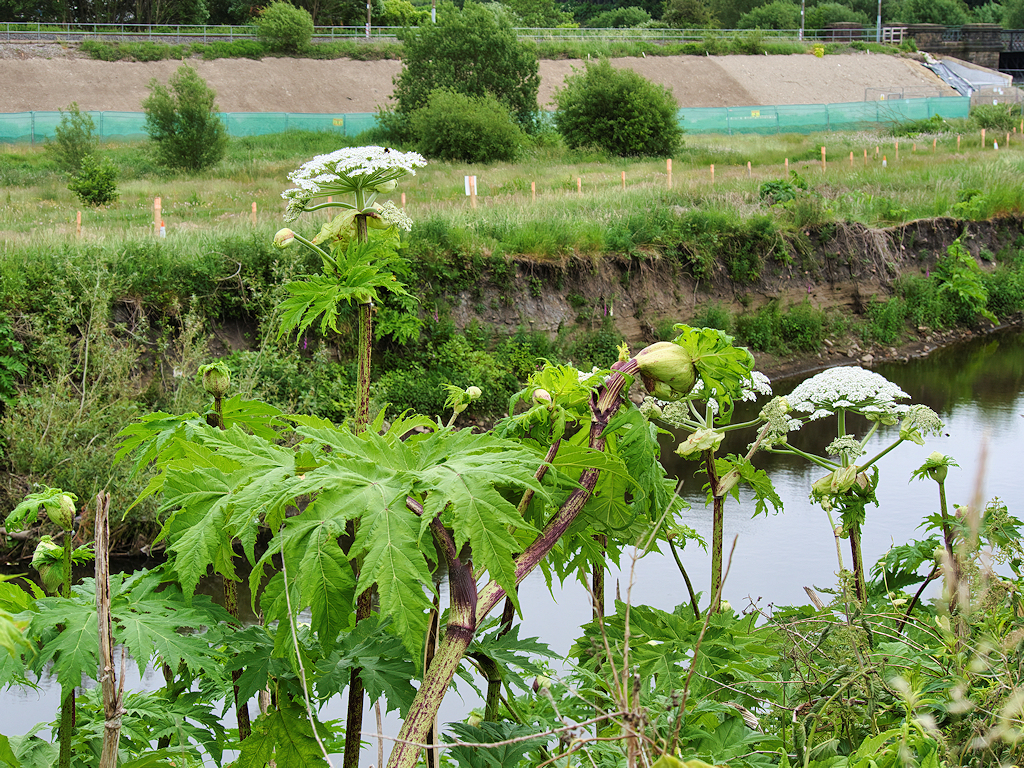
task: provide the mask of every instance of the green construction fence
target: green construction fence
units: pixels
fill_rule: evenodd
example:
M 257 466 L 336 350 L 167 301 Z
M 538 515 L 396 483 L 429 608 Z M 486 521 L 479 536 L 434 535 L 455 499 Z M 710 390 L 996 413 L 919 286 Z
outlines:
M 860 130 L 881 124 L 895 124 L 911 120 L 926 119 L 936 115 L 946 118 L 963 118 L 968 116 L 970 105 L 969 97 L 933 97 L 912 99 L 881 99 L 877 101 L 814 105 L 792 105 L 680 109 L 678 114 L 686 133 L 757 133 L 762 134 Z M 372 113 L 341 114 L 251 113 L 222 113 L 223 118 L 230 136 L 248 136 L 282 132 L 290 130 L 331 131 L 347 136 L 354 136 L 376 125 L 376 115 Z M 54 136 L 54 129 L 60 122 L 60 112 L 27 112 L 0 114 L 0 143 L 41 142 Z M 88 113 L 95 123 L 97 135 L 104 141 L 126 141 L 146 138 L 144 113 L 97 111 Z

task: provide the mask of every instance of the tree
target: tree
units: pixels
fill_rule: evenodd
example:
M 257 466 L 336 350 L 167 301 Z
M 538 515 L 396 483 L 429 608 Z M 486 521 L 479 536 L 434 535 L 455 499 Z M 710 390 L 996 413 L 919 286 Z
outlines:
M 705 0 L 668 0 L 662 22 L 672 27 L 683 28 L 712 28 L 718 26 L 718 21 Z
M 961 26 L 969 20 L 969 15 L 966 5 L 960 0 L 903 0 L 897 9 L 896 20 L 905 23 L 929 23 L 942 24 L 948 26 Z
M 742 15 L 737 22 L 737 28 L 746 29 L 797 29 L 800 25 L 799 18 L 800 8 L 790 0 L 774 0 Z
M 677 117 L 678 106 L 670 90 L 645 79 L 633 71 L 614 69 L 606 59 L 596 64 L 587 63 L 585 71 L 577 71 L 565 79 L 565 87 L 556 93 L 555 124 L 569 147 L 596 146 L 618 156 L 671 156 L 679 146 L 683 132 Z
M 98 149 L 99 140 L 95 133 L 95 124 L 90 115 L 80 110 L 77 102 L 72 102 L 66 111 L 60 110 L 61 119 L 54 130 L 54 140 L 45 142 L 45 150 L 63 171 L 74 174 L 80 171 L 85 157 L 94 153 Z
M 169 167 L 197 171 L 217 163 L 224 155 L 227 142 L 227 131 L 217 112 L 214 92 L 192 67 L 183 64 L 170 78 L 169 88 L 160 84 L 154 79 L 149 83 L 150 94 L 142 103 L 146 117 L 145 130 L 155 144 L 158 162 Z
M 262 10 L 256 19 L 257 37 L 271 52 L 286 53 L 296 53 L 309 45 L 313 34 L 314 24 L 311 14 L 307 11 L 282 0 L 272 3 Z
M 538 107 L 539 66 L 534 47 L 519 41 L 510 23 L 498 19 L 489 9 L 469 1 L 460 13 L 451 2 L 445 2 L 438 9 L 436 25 L 411 30 L 404 38 L 403 70 L 395 81 L 396 112 L 407 116 L 426 105 L 431 92 L 437 89 L 448 89 L 474 98 L 490 94 L 506 107 L 523 127 L 533 126 Z

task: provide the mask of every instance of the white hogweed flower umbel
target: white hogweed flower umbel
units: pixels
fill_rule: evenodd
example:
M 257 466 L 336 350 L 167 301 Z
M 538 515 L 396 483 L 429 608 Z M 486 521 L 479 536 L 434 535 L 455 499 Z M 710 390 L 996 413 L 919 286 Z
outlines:
M 879 374 L 859 367 L 851 366 L 828 369 L 806 380 L 796 387 L 787 399 L 794 410 L 810 413 L 810 420 L 817 420 L 834 414 L 837 410 L 844 409 L 860 413 L 872 420 L 895 423 L 894 419 L 908 412 L 910 407 L 895 401 L 910 398 L 902 389 Z
M 401 152 L 378 146 L 367 146 L 354 148 L 344 148 L 314 158 L 287 176 L 297 187 L 285 191 L 281 196 L 289 202 L 285 220 L 291 220 L 303 210 L 308 201 L 315 197 L 338 194 L 361 193 L 374 193 L 393 190 L 392 183 L 407 175 L 415 175 L 415 169 L 426 165 L 426 159 L 416 152 Z

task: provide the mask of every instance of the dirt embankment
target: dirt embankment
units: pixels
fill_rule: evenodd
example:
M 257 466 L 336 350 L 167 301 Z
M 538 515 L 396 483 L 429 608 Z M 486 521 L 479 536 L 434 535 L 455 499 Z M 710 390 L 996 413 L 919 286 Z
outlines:
M 681 107 L 707 107 L 837 103 L 863 101 L 868 88 L 910 90 L 928 95 L 956 95 L 940 79 L 912 58 L 866 53 L 855 53 L 817 58 L 812 55 L 699 57 L 687 56 L 612 59 L 614 66 L 628 68 L 648 79 L 671 89 Z M 387 104 L 402 63 L 395 60 L 368 61 L 268 58 L 258 61 L 245 59 L 189 60 L 217 94 L 218 109 L 227 112 L 370 113 Z M 182 62 L 104 62 L 86 58 L 74 46 L 0 44 L 0 112 L 55 111 L 76 102 L 82 110 L 139 112 L 152 78 L 165 83 Z M 541 84 L 538 101 L 540 108 L 549 108 L 555 92 L 573 70 L 585 66 L 580 60 L 545 60 L 540 63 Z
M 596 263 L 584 262 L 560 266 L 518 261 L 514 283 L 488 284 L 481 293 L 462 294 L 452 314 L 460 326 L 476 321 L 512 332 L 521 327 L 549 333 L 590 321 L 596 329 L 608 315 L 633 348 L 658 340 L 658 327 L 671 322 L 686 322 L 708 304 L 718 304 L 737 315 L 776 301 L 782 311 L 806 301 L 816 308 L 835 310 L 850 318 L 861 317 L 872 300 L 891 297 L 894 281 L 902 274 L 926 275 L 958 236 L 979 262 L 982 249 L 992 254 L 1014 244 L 1024 231 L 1024 218 L 1016 217 L 984 222 L 964 222 L 951 219 L 922 220 L 882 231 L 857 224 L 832 226 L 808 231 L 808 244 L 800 254 L 794 251 L 767 260 L 756 283 L 742 285 L 728 279 L 722 266 L 711 281 L 697 281 L 672 253 L 651 262 L 607 257 Z M 975 330 L 942 332 L 922 327 L 900 347 L 864 343 L 856 337 L 827 339 L 820 353 L 800 353 L 780 358 L 758 352 L 758 368 L 774 379 L 805 373 L 836 365 L 860 364 L 869 367 L 875 363 L 924 356 L 940 346 L 994 329 L 985 321 Z M 530 287 L 537 278 L 545 285 L 562 285 L 560 291 L 531 292 Z

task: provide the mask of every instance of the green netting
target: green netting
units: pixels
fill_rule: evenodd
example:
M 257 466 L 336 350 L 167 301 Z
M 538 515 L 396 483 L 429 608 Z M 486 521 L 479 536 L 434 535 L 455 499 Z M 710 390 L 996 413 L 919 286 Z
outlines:
M 282 132 L 290 130 L 332 131 L 349 136 L 358 134 L 376 125 L 376 115 L 371 113 L 342 114 L 258 113 L 221 113 L 230 136 L 249 136 Z M 55 127 L 60 123 L 60 112 L 28 112 L 0 114 L 0 143 L 40 142 L 53 137 Z M 103 111 L 88 113 L 94 121 L 97 135 L 104 141 L 126 141 L 146 138 L 144 113 Z
M 680 109 L 678 114 L 686 131 L 693 134 L 706 133 L 753 133 L 764 134 L 859 130 L 880 124 L 891 124 L 912 120 L 925 119 L 937 115 L 948 118 L 967 118 L 971 101 L 966 97 L 933 97 L 914 99 L 896 99 L 823 105 L 782 105 L 776 106 Z
M 763 134 L 858 130 L 872 126 L 928 118 L 936 114 L 948 118 L 968 117 L 970 101 L 967 97 L 896 99 L 824 105 L 782 105 L 776 106 L 680 109 L 678 114 L 687 133 L 756 133 Z M 294 130 L 333 131 L 346 136 L 354 136 L 375 126 L 377 116 L 372 113 L 340 114 L 276 113 L 226 113 L 221 115 L 231 136 L 250 136 Z M 0 143 L 39 142 L 52 137 L 60 119 L 60 112 L 24 112 L 0 114 Z M 146 138 L 143 112 L 90 112 L 100 138 L 105 141 L 120 141 Z

